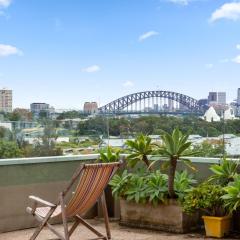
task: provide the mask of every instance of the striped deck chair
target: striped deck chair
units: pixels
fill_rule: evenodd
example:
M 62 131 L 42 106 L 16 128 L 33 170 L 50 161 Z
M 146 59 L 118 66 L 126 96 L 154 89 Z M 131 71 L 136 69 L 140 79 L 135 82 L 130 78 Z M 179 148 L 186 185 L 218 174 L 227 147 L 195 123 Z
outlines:
M 94 239 L 103 239 L 107 240 L 111 239 L 108 215 L 105 198 L 104 191 L 111 178 L 120 166 L 121 162 L 115 162 L 113 163 L 105 163 L 87 164 L 81 165 L 79 169 L 75 173 L 66 189 L 60 193 L 55 205 L 51 203 L 34 196 L 29 196 L 29 199 L 34 202 L 32 207 L 27 207 L 27 212 L 33 215 L 40 223 L 40 224 L 35 231 L 30 240 L 34 240 L 38 236 L 42 229 L 46 226 L 56 235 L 62 240 L 69 240 L 74 231 L 80 223 L 93 232 L 98 237 Z M 106 237 L 81 217 L 81 216 L 93 206 L 98 200 L 100 201 L 103 212 L 104 219 L 106 230 Z M 64 234 L 59 233 L 49 222 L 50 219 L 60 215 L 62 216 L 64 230 Z M 69 230 L 67 221 L 71 218 L 75 219 L 72 226 Z M 66 200 L 71 189 L 71 196 L 69 201 Z M 75 192 L 72 193 L 72 188 L 76 185 Z

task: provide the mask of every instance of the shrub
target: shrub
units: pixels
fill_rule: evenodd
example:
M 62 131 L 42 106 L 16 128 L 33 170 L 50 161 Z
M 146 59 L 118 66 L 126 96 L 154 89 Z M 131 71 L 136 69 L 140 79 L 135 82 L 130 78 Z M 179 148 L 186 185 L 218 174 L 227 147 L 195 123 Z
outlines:
M 233 182 L 229 183 L 229 185 L 224 188 L 225 192 L 225 193 L 222 197 L 223 201 L 224 199 L 225 207 L 231 212 L 236 211 L 240 206 L 240 176 L 236 176 Z
M 204 212 L 206 214 L 210 216 L 222 216 L 226 215 L 227 212 L 225 207 L 224 206 L 224 202 L 222 198 L 223 194 L 224 196 L 224 191 L 222 187 L 218 185 L 214 185 L 209 183 L 210 182 L 205 182 L 196 187 L 191 189 L 185 196 L 182 202 L 183 210 L 188 213 L 193 213 L 196 211 L 200 210 Z
M 23 155 L 22 151 L 20 150 L 18 146 L 15 142 L 7 141 L 0 141 L 0 158 L 9 158 L 22 157 Z
M 158 204 L 163 203 L 168 199 L 168 176 L 162 173 L 158 170 L 154 172 L 148 173 L 142 172 L 132 173 L 128 173 L 126 169 L 121 175 L 116 174 L 110 182 L 112 188 L 112 192 L 115 197 L 120 197 L 130 201 L 133 201 L 137 203 L 149 203 L 155 206 Z M 175 190 L 179 197 L 179 199 L 182 199 L 187 190 L 191 189 L 193 184 L 196 182 L 191 175 L 188 175 L 186 171 L 180 173 L 176 172 L 175 186 Z

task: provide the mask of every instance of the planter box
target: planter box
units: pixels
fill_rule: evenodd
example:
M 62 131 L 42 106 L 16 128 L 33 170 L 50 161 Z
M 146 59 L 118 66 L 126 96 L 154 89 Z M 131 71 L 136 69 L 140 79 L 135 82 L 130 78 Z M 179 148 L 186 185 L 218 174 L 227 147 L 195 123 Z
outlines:
M 229 234 L 230 229 L 231 225 L 231 221 L 232 217 L 230 216 L 221 217 L 203 216 L 205 229 L 206 233 L 206 236 L 213 237 L 221 238 Z
M 170 200 L 165 204 L 160 204 L 155 207 L 149 204 L 139 204 L 121 199 L 120 202 L 120 211 L 121 215 L 120 224 L 126 226 L 143 228 L 157 230 L 161 230 L 170 232 L 181 233 L 185 233 L 190 231 L 195 230 L 200 226 L 198 226 L 199 220 L 199 214 L 197 213 L 192 215 L 188 215 L 182 211 L 182 208 L 176 200 Z

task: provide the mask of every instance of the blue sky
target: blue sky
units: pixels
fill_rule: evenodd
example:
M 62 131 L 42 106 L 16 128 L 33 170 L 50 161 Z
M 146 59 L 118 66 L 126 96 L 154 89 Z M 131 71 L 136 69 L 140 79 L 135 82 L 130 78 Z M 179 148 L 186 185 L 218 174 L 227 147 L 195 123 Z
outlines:
M 30 102 L 47 102 L 58 108 L 82 108 L 84 101 L 97 101 L 102 105 L 121 96 L 139 91 L 152 90 L 169 90 L 179 92 L 199 99 L 207 96 L 209 91 L 227 91 L 228 100 L 235 99 L 237 89 L 240 85 L 240 1 L 214 0 L 40 0 L 0 0 L 0 86 L 13 89 L 14 97 L 14 107 L 29 107 Z

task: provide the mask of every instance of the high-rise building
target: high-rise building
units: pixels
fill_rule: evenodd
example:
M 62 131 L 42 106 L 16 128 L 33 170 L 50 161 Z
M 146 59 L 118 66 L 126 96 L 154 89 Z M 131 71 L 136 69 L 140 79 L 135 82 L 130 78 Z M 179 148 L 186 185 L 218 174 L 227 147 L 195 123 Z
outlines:
M 217 103 L 219 104 L 226 105 L 226 92 L 218 92 L 217 95 Z
M 84 105 L 84 113 L 88 114 L 92 114 L 97 113 L 98 107 L 97 103 L 95 102 L 85 102 Z
M 209 92 L 208 99 L 208 104 L 211 105 L 217 105 L 215 104 L 225 105 L 226 103 L 226 92 Z
M 217 92 L 209 92 L 208 99 L 208 101 L 209 105 L 214 104 L 218 103 L 217 102 Z
M 0 111 L 7 112 L 12 112 L 12 90 L 2 89 L 0 91 Z
M 240 88 L 238 88 L 237 95 L 237 104 L 240 105 Z

